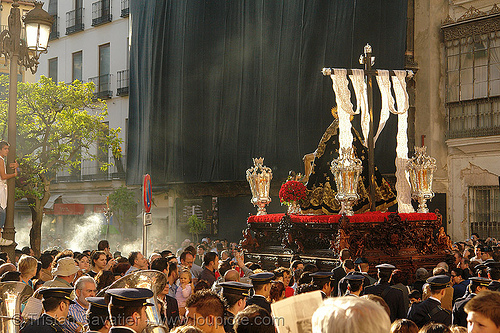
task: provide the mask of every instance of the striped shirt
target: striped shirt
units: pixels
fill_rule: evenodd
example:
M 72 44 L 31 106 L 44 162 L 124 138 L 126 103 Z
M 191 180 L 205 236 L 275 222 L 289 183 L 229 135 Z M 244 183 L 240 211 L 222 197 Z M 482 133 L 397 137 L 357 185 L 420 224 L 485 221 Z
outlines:
M 76 304 L 71 304 L 69 307 L 68 316 L 72 316 L 76 322 L 80 323 L 82 325 L 87 326 L 87 318 L 86 314 L 87 310 L 77 302 L 74 303 Z M 79 327 L 81 326 L 76 323 L 70 322 L 66 320 L 63 325 L 62 324 L 64 333 L 71 333 L 80 332 Z

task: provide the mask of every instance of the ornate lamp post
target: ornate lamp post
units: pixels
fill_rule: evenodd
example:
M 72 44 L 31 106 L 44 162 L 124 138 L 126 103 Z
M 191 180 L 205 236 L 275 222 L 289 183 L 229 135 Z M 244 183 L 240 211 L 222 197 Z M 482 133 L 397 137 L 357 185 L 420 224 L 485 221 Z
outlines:
M 43 2 L 35 2 L 35 8 L 29 11 L 26 15 L 24 19 L 26 30 L 26 42 L 20 38 L 22 27 L 21 18 L 18 0 L 13 0 L 12 5 L 8 19 L 8 29 L 0 32 L 0 55 L 5 56 L 6 62 L 10 61 L 9 88 L 8 129 L 8 140 L 10 144 L 10 151 L 7 157 L 7 166 L 11 163 L 15 161 L 16 151 L 16 119 L 17 97 L 17 81 L 18 65 L 30 70 L 34 74 L 37 70 L 39 57 L 41 53 L 46 53 L 49 36 L 53 21 L 53 17 L 42 9 Z M 14 240 L 15 231 L 14 224 L 15 184 L 15 178 L 8 179 L 8 189 L 6 218 L 4 230 L 4 238 Z M 13 258 L 16 242 L 7 248 L 9 255 Z M 14 172 L 9 169 L 9 173 Z

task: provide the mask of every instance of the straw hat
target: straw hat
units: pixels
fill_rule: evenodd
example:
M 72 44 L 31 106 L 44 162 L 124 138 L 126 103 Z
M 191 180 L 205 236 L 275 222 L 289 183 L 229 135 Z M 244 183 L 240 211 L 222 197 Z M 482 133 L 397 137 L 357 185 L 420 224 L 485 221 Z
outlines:
M 57 261 L 57 266 L 52 271 L 52 275 L 55 276 L 70 276 L 75 273 L 78 272 L 79 268 L 77 267 L 75 262 L 73 258 L 67 257 L 63 257 Z

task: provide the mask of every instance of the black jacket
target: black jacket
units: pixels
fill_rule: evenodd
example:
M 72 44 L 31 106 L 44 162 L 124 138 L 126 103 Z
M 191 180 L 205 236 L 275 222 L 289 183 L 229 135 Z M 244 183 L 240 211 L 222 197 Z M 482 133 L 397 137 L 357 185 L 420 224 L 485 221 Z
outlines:
M 342 264 L 332 270 L 334 283 L 331 285 L 333 285 L 332 296 L 337 297 L 335 296 L 339 296 L 338 293 L 338 287 L 340 280 L 346 276 L 347 275 L 342 265 Z
M 36 320 L 28 322 L 20 329 L 20 333 L 63 333 L 63 329 L 61 325 L 57 320 L 50 316 L 44 313 Z
M 390 317 L 392 323 L 397 319 L 405 319 L 407 314 L 405 310 L 404 297 L 402 291 L 398 289 L 392 288 L 388 282 L 378 282 L 372 285 L 365 288 L 363 292 L 363 295 L 372 294 L 382 297 L 386 302 L 390 309 Z
M 410 310 L 408 315 L 408 319 L 414 321 L 416 325 L 420 328 L 426 324 L 430 322 L 434 322 L 443 324 L 448 326 L 451 325 L 452 319 L 451 313 L 440 306 L 440 302 L 431 298 L 429 298 L 424 301 L 418 304 L 414 304 Z
M 270 315 L 271 313 L 271 309 L 269 301 L 268 303 L 265 297 L 260 295 L 253 295 L 253 296 L 248 298 L 246 302 L 246 306 L 248 306 L 254 304 L 259 306 L 263 308 L 269 312 Z
M 464 308 L 468 301 L 470 301 L 474 296 L 475 298 L 476 294 L 470 293 L 464 297 L 457 299 L 453 307 L 452 314 L 452 320 L 453 324 L 465 327 L 467 327 L 467 315 L 464 310 Z

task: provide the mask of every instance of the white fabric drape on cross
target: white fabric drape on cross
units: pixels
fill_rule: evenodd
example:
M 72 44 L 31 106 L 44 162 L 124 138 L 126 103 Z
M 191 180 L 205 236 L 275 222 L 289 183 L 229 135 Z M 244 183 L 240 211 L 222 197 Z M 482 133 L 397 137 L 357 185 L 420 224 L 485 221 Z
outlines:
M 351 128 L 351 123 L 350 119 L 351 115 L 359 114 L 359 109 L 353 112 L 353 106 L 351 100 L 351 93 L 348 87 L 347 70 L 345 69 L 334 69 L 334 71 L 331 75 L 333 89 L 335 93 L 337 106 L 337 110 L 339 121 L 339 153 L 342 154 L 343 150 L 342 148 L 351 148 L 353 139 Z
M 398 115 L 398 126 L 396 156 L 396 187 L 398 206 L 398 212 L 403 213 L 414 212 L 411 202 L 411 190 L 408 173 L 406 167 L 408 160 L 408 140 L 407 136 L 409 99 L 406 89 L 406 78 L 407 72 L 403 70 L 393 71 L 395 75 L 391 77 L 388 70 L 378 70 L 377 81 L 381 92 L 382 104 L 380 119 L 377 132 L 374 137 L 374 143 L 378 139 L 391 113 Z M 352 148 L 351 116 L 361 113 L 361 124 L 364 142 L 363 144 L 367 147 L 370 118 L 364 70 L 354 69 L 349 77 L 353 86 L 357 102 L 356 112 L 354 111 L 351 99 L 351 93 L 349 89 L 346 69 L 334 69 L 330 76 L 332 80 L 332 85 L 336 98 L 339 121 L 339 142 L 340 148 Z M 396 100 L 397 109 L 394 105 L 394 99 L 392 95 L 390 77 L 392 81 L 392 87 Z

